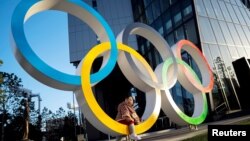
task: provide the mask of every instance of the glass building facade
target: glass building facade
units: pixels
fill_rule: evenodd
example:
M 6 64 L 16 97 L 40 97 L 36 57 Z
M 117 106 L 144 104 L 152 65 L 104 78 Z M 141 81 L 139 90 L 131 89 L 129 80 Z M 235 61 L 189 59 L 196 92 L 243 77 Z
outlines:
M 213 93 L 208 96 L 211 110 L 218 114 L 226 111 L 241 110 L 240 102 L 237 95 L 237 91 L 239 87 L 237 81 L 232 65 L 232 61 L 244 57 L 249 58 L 249 41 L 248 37 L 250 37 L 249 26 L 249 18 L 250 14 L 247 6 L 249 6 L 249 1 L 239 0 L 132 0 L 132 4 L 135 21 L 146 23 L 159 32 L 171 46 L 182 39 L 190 40 L 200 48 L 207 59 L 213 70 L 215 77 L 216 84 L 214 87 Z M 138 45 L 138 51 L 146 58 L 150 61 L 151 66 L 155 68 L 161 61 L 158 53 L 152 45 L 148 41 L 141 37 L 137 37 Z M 172 90 L 172 95 L 175 101 L 182 110 L 188 114 L 192 112 L 192 106 L 186 106 L 185 101 L 193 102 L 192 95 L 186 91 L 177 83 L 175 87 Z M 183 52 L 182 55 L 184 60 L 199 74 L 195 61 L 187 53 Z
M 209 110 L 215 114 L 224 114 L 229 111 L 240 110 L 241 108 L 237 95 L 238 83 L 232 65 L 232 61 L 242 57 L 250 58 L 250 23 L 249 0 L 130 0 L 86 0 L 86 2 L 97 10 L 108 22 L 116 35 L 128 24 L 134 22 L 141 22 L 151 26 L 163 36 L 170 46 L 182 39 L 186 39 L 191 41 L 201 50 L 211 66 L 215 77 L 215 84 L 212 94 L 207 95 L 209 103 Z M 94 33 L 83 23 L 76 18 L 69 15 L 68 21 L 69 23 L 70 62 L 77 66 L 80 61 L 92 46 L 98 43 L 98 39 Z M 162 61 L 159 54 L 150 42 L 143 38 L 138 36 L 134 36 L 130 38 L 129 45 L 135 48 L 148 61 L 153 69 Z M 192 95 L 188 92 L 178 83 L 170 90 L 173 98 L 181 110 L 187 114 L 192 116 L 194 104 Z M 171 128 L 175 126 L 162 111 L 160 117 L 150 131 Z M 182 52 L 183 60 L 187 62 L 199 75 L 199 70 L 195 62 L 188 53 Z M 102 104 L 104 109 L 109 109 L 113 106 L 107 106 L 105 96 L 96 95 L 97 101 Z M 139 94 L 135 94 L 137 98 L 139 109 L 144 106 L 145 100 L 145 96 Z M 107 89 L 97 88 L 95 93 L 106 93 Z M 107 81 L 102 83 L 100 87 L 110 87 L 106 84 L 111 82 Z M 139 92 L 133 89 L 135 93 Z M 118 77 L 110 77 L 114 79 Z M 111 115 L 114 110 L 113 108 Z
M 120 33 L 122 29 L 126 27 L 128 24 L 133 22 L 133 15 L 131 7 L 131 2 L 127 0 L 104 0 L 106 1 L 98 0 L 84 0 L 84 3 L 85 2 L 97 10 L 104 18 L 110 26 L 116 37 L 118 33 Z M 70 55 L 70 62 L 77 66 L 79 62 L 93 46 L 99 43 L 99 41 L 95 33 L 91 30 L 89 26 L 84 23 L 77 18 L 73 16 L 69 15 L 68 18 L 69 40 L 69 44 L 70 48 L 69 47 Z M 137 48 L 136 39 L 135 37 L 131 37 L 130 39 L 129 37 L 129 42 L 135 49 Z
M 218 99 L 214 98 L 214 108 L 220 106 L 224 102 L 228 110 L 233 110 L 241 108 L 240 103 L 237 96 L 237 87 L 236 77 L 231 62 L 242 57 L 249 58 L 250 56 L 249 44 L 250 42 L 249 38 L 250 36 L 250 22 L 249 24 L 250 17 L 250 13 L 248 8 L 244 5 L 242 1 L 238 0 L 196 0 L 195 3 L 200 36 L 201 42 L 201 47 L 204 54 L 213 68 L 214 73 L 218 78 L 218 83 L 220 84 L 216 87 L 220 90 L 216 92 L 222 93 L 223 97 L 222 103 Z M 213 94 L 214 97 L 217 94 Z
M 149 25 L 159 32 L 163 36 L 170 46 L 174 45 L 177 42 L 182 39 L 187 39 L 191 41 L 198 46 L 200 44 L 200 40 L 198 34 L 198 29 L 195 14 L 194 5 L 192 0 L 132 0 L 132 4 L 135 22 L 142 22 Z M 178 83 L 171 90 L 173 98 L 179 107 L 183 111 L 187 114 L 191 116 L 193 112 L 193 96 L 188 92 Z M 150 63 L 151 67 L 155 68 L 158 64 L 162 62 L 161 57 L 160 59 L 159 53 L 151 43 L 145 39 L 141 37 L 137 37 L 138 45 L 138 50 Z M 195 63 L 192 59 L 187 53 L 183 52 L 182 55 L 184 60 L 192 66 L 199 74 L 197 67 Z M 164 118 L 166 117 L 163 113 L 160 118 Z

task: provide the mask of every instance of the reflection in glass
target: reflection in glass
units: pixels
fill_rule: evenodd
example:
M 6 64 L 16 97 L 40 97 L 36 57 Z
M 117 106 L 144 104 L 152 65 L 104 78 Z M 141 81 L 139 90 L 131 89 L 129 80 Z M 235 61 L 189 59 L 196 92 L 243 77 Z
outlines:
M 152 6 L 153 14 L 155 20 L 159 15 L 160 17 L 161 12 L 159 6 L 160 8 L 159 0 L 154 0 L 156 1 L 153 1 Z
M 233 60 L 235 60 L 239 58 L 238 52 L 234 46 L 229 46 L 228 48 Z
M 143 0 L 144 2 L 145 7 L 153 0 Z
M 224 61 L 226 65 L 227 66 L 231 66 L 232 64 L 232 58 L 229 51 L 228 47 L 224 45 L 220 45 L 219 47 L 222 57 L 222 58 Z
M 193 6 L 189 5 L 183 9 L 183 16 L 186 16 L 190 14 L 191 12 L 192 14 L 192 7 Z
M 241 25 L 237 25 L 237 23 L 235 26 L 237 31 L 238 31 L 240 38 L 243 44 L 243 46 L 249 46 L 248 40 L 246 36 L 245 35 L 244 31 L 242 29 Z
M 227 24 L 223 21 L 219 21 L 219 24 L 222 30 L 224 36 L 227 44 L 230 45 L 234 45 L 234 43 L 231 35 L 228 29 Z
M 247 37 L 250 37 L 250 32 L 247 26 L 242 26 L 244 32 L 246 36 L 246 38 L 248 41 L 249 44 L 250 42 L 250 38 Z M 249 47 L 249 46 L 248 45 L 248 47 Z
M 218 45 L 210 44 L 209 43 L 209 47 L 213 60 L 217 58 L 217 57 L 221 57 L 221 56 L 220 52 L 218 48 L 219 48 Z
M 207 14 L 202 0 L 198 0 L 194 1 L 196 2 L 195 6 L 196 4 L 196 10 L 197 8 L 198 15 L 205 16 L 207 16 Z
M 215 15 L 213 8 L 211 4 L 210 0 L 203 0 L 205 8 L 206 8 L 208 16 L 212 18 L 216 18 Z
M 180 83 L 177 81 L 177 82 L 173 88 L 172 87 L 173 93 L 172 94 L 173 98 L 176 103 L 176 104 L 180 109 L 183 113 L 184 112 L 183 101 L 182 95 L 182 91 Z
M 231 4 L 230 3 L 226 3 L 227 8 L 232 19 L 234 23 L 238 23 L 239 25 L 239 22 L 237 17 Z
M 240 36 L 239 37 L 238 33 L 235 28 L 234 24 L 230 23 L 226 23 L 228 24 L 228 28 L 230 29 L 230 32 L 233 38 L 235 45 L 240 46 L 242 46 L 241 39 L 239 38 Z
M 213 64 L 212 58 L 209 48 L 208 44 L 203 43 L 202 46 L 202 51 L 205 57 L 208 61 L 210 65 Z
M 156 65 L 160 64 L 162 61 L 162 60 L 159 53 L 155 48 L 154 50 L 155 54 L 154 52 L 155 56 Z
M 194 20 L 190 20 L 190 21 L 184 24 L 185 29 L 186 39 L 189 40 L 195 44 L 199 44 L 198 43 L 197 35 L 198 37 L 197 32 L 195 26 Z
M 246 25 L 246 23 L 240 11 L 238 6 L 233 5 L 233 7 L 238 18 L 240 22 L 240 24 L 245 25 Z
M 177 23 L 181 22 L 182 16 L 181 17 L 181 12 L 179 12 L 174 15 L 174 20 L 175 24 L 179 24 Z
M 243 57 L 247 57 L 247 55 L 245 49 L 242 47 L 236 47 L 237 50 L 239 54 L 239 58 Z
M 177 42 L 182 39 L 186 39 L 185 38 L 183 27 L 178 28 L 175 32 L 175 37 L 177 41 Z
M 154 28 L 162 35 L 163 35 L 163 28 L 161 18 L 158 18 L 156 22 L 155 20 Z
M 145 53 L 145 46 L 143 45 L 141 45 L 141 49 L 140 47 L 142 55 L 146 54 Z
M 226 44 L 223 34 L 219 25 L 218 21 L 213 19 L 210 19 L 212 28 L 213 28 L 213 31 L 216 31 L 215 37 L 216 37 L 218 44 Z
M 236 1 L 234 0 L 230 0 L 231 3 L 235 5 L 236 5 Z
M 250 58 L 250 48 L 245 48 L 248 58 Z
M 149 61 L 151 67 L 153 67 L 154 62 L 153 64 L 152 52 L 148 52 L 147 57 L 148 57 L 148 61 Z
M 240 1 L 242 0 L 235 0 L 238 6 L 242 7 L 244 4 Z
M 145 13 L 146 11 L 145 15 L 146 13 L 146 17 L 149 25 L 150 24 L 153 22 L 153 18 L 152 9 L 150 5 L 146 10 Z
M 222 15 L 221 9 L 219 5 L 217 0 L 211 0 L 211 3 L 214 9 L 215 13 L 217 17 L 217 19 L 224 20 L 223 13 Z
M 169 7 L 169 1 L 164 0 L 160 0 L 160 5 L 162 13 L 163 12 Z
M 163 19 L 163 23 L 165 23 L 165 28 L 167 32 L 167 33 L 170 32 L 171 28 L 172 30 L 172 22 L 171 17 L 169 12 L 168 11 L 165 15 L 164 13 Z
M 174 36 L 175 35 L 171 34 L 167 36 L 167 41 L 170 46 L 174 45 L 175 43 Z
M 199 17 L 200 26 L 203 42 L 217 43 L 216 42 L 215 38 L 213 32 L 213 31 L 212 29 L 209 21 L 208 18 L 203 17 Z
M 243 17 L 245 20 L 246 21 L 247 25 L 250 25 L 250 20 L 247 13 L 246 12 L 244 8 L 241 7 L 239 8 L 243 16 Z M 250 14 L 250 13 L 249 12 L 249 14 Z
M 225 19 L 227 21 L 231 22 L 232 21 L 228 11 L 224 2 L 225 1 L 221 1 L 219 0 L 219 4 L 220 6 Z

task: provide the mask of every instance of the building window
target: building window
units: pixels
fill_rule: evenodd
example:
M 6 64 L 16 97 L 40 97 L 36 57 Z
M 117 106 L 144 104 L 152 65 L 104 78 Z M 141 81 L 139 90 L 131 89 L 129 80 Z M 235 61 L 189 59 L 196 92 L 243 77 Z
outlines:
M 169 35 L 168 35 L 166 39 L 170 47 L 175 44 L 174 36 L 175 35 L 171 34 Z
M 248 26 L 249 24 L 250 26 L 250 20 L 247 13 L 246 12 L 244 8 L 239 8 L 243 16 L 243 17 L 245 20 Z M 248 11 L 247 10 L 247 12 L 248 12 Z
M 160 64 L 162 61 L 162 59 L 158 51 L 155 49 L 155 54 L 154 52 L 155 56 L 156 65 Z
M 166 11 L 169 6 L 169 1 L 167 0 L 160 0 L 160 5 L 162 13 L 163 11 L 164 13 L 165 9 Z
M 237 25 L 237 23 L 235 26 L 237 31 L 238 31 L 240 39 L 241 39 L 243 46 L 249 46 L 248 40 L 246 35 L 245 37 L 245 34 L 243 30 L 241 25 Z
M 161 18 L 158 18 L 157 21 L 156 20 L 154 26 L 157 31 L 162 35 L 163 35 L 163 31 L 164 33 L 163 28 L 163 27 Z
M 171 5 L 172 5 L 178 1 L 176 0 L 168 0 L 170 4 Z
M 226 65 L 227 66 L 231 66 L 232 64 L 232 58 L 229 51 L 228 47 L 223 45 L 219 45 L 221 46 L 219 48 L 223 59 Z
M 180 23 L 182 18 L 181 13 L 182 12 L 179 12 L 175 14 L 174 17 L 174 23 L 176 24 Z
M 166 12 L 163 16 L 163 21 L 165 28 L 168 34 L 171 30 L 173 25 L 172 24 L 171 15 L 170 17 L 170 12 Z
M 201 30 L 202 40 L 203 42 L 216 43 L 215 37 L 212 29 L 210 23 L 209 19 L 204 17 L 199 17 L 200 26 Z
M 205 8 L 202 0 L 196 0 L 196 4 L 195 4 L 197 9 L 198 15 L 205 16 L 207 16 L 206 9 Z
M 190 20 L 190 21 L 184 24 L 185 29 L 185 33 L 188 40 L 189 40 L 195 44 L 198 44 L 197 33 L 195 26 L 194 20 Z
M 178 28 L 175 32 L 175 37 L 177 41 L 177 42 L 182 39 L 186 39 L 185 38 L 183 27 Z
M 234 45 L 234 42 L 228 28 L 226 22 L 222 21 L 219 21 L 219 24 L 221 28 L 226 41 L 228 45 Z
M 219 4 L 220 6 L 225 19 L 227 21 L 231 22 L 232 21 L 228 11 L 224 2 L 225 1 L 219 1 Z
M 182 15 L 181 11 L 180 4 L 176 4 L 173 8 L 172 6 L 172 11 L 173 11 L 171 15 L 173 16 L 173 19 L 175 26 L 181 23 L 182 21 Z
M 141 54 L 144 55 L 145 53 L 145 49 L 144 45 L 141 45 Z
M 205 7 L 207 11 L 207 13 L 209 17 L 216 18 L 213 8 L 210 1 L 212 0 L 203 0 Z
M 239 24 L 238 18 L 237 17 L 231 4 L 227 3 L 226 2 L 227 9 L 228 7 L 229 14 L 230 14 L 232 19 L 234 23 L 238 23 Z
M 169 31 L 171 30 L 172 26 L 172 20 L 170 18 L 166 23 L 166 30 Z
M 152 7 L 154 19 L 157 19 L 160 15 L 161 14 L 160 7 L 159 0 L 155 0 L 152 4 Z
M 221 20 L 224 20 L 224 18 L 220 8 L 217 0 L 211 0 L 211 3 L 214 8 L 215 13 L 217 18 Z
M 145 14 L 141 15 L 139 18 L 139 20 L 136 20 L 143 23 L 147 23 L 147 18 L 146 20 Z
M 183 16 L 186 16 L 192 13 L 192 6 L 191 5 L 187 6 L 186 8 L 184 8 L 183 12 Z
M 141 14 L 143 10 L 143 4 L 141 2 L 143 1 L 132 1 L 132 5 L 134 17 L 135 19 L 139 19 L 138 18 Z
M 152 23 L 154 19 L 153 20 L 153 15 L 151 6 L 149 6 L 148 8 L 147 6 L 146 13 L 146 17 L 149 25 L 150 24 Z
M 147 7 L 148 5 L 151 1 L 152 0 L 143 0 L 144 2 L 144 6 Z
M 97 6 L 97 1 L 96 0 L 92 0 L 92 5 L 95 9 Z
M 236 17 L 237 16 L 239 20 L 242 25 L 246 25 L 246 23 L 239 9 L 239 7 L 234 5 L 233 7 L 236 13 Z
M 214 32 L 215 30 L 217 34 L 215 34 L 216 40 L 217 38 L 217 43 L 220 44 L 224 44 L 225 46 L 226 43 L 221 29 L 217 20 L 211 19 L 210 20 L 211 24 Z
M 152 67 L 154 63 L 153 64 L 152 52 L 148 52 L 147 57 L 148 55 L 148 60 L 150 64 L 151 68 Z
M 235 45 L 240 46 L 242 46 L 241 39 L 239 38 L 240 36 L 238 34 L 238 29 L 237 31 L 233 23 L 227 23 L 228 27 L 230 30 L 230 32 L 233 38 Z

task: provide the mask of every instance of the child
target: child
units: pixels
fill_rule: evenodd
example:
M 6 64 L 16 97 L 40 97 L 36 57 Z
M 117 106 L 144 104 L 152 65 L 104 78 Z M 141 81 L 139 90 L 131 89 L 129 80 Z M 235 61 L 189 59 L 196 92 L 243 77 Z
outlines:
M 130 139 L 135 140 L 141 140 L 141 137 L 137 136 L 135 132 L 134 125 L 136 125 L 140 123 L 140 119 L 135 111 L 133 107 L 133 101 L 134 103 L 132 96 L 127 96 L 124 101 L 119 104 L 118 107 L 118 112 L 116 118 L 117 121 L 121 123 L 129 126 L 129 130 L 130 136 L 129 134 Z

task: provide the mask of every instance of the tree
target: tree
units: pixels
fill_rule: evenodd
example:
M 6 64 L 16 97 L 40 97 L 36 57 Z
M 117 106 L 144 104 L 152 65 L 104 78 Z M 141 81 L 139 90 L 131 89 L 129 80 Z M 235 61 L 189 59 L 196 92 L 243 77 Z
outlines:
M 39 137 L 38 132 L 39 134 L 41 133 L 40 128 L 35 125 L 36 121 L 38 121 L 37 115 L 38 115 L 36 110 L 34 110 L 34 104 L 32 104 L 31 99 L 28 95 L 27 91 L 23 88 L 21 84 L 22 80 L 12 73 L 0 72 L 0 74 L 2 77 L 0 86 L 1 92 L 1 103 L 0 105 L 1 113 L 0 113 L 2 121 L 1 130 L 2 140 L 21 140 L 28 126 L 32 128 L 31 133 L 37 134 L 38 135 L 32 136 L 38 140 L 41 135 Z M 29 119 L 27 112 L 31 113 L 32 116 L 37 118 L 33 118 L 29 121 L 33 121 L 31 125 L 27 119 L 28 118 Z M 15 136 L 12 135 L 15 134 Z M 30 108 L 31 110 L 28 109 Z
M 4 127 L 3 120 L 4 122 L 4 118 L 3 114 L 4 116 L 3 111 L 1 115 L 0 115 L 2 120 L 1 125 L 1 140 L 3 141 L 4 139 Z M 0 87 L 0 105 L 2 105 L 3 101 L 3 91 Z M 0 86 L 3 82 L 3 77 L 1 72 L 0 75 Z M 4 61 L 0 60 L 0 66 L 4 63 L 2 62 Z
M 52 119 L 52 115 L 53 115 L 52 111 L 50 110 L 46 107 L 45 106 L 42 110 L 41 116 L 42 122 L 42 130 L 45 131 L 46 129 L 46 121 L 49 121 L 47 120 Z
M 76 140 L 76 131 L 77 133 L 76 129 L 77 119 L 75 115 L 76 114 L 71 113 L 73 112 L 68 112 L 68 114 L 69 115 L 65 116 L 64 120 L 63 133 L 64 138 L 65 136 L 65 141 Z M 77 128 L 79 128 L 78 126 Z
M 63 118 L 67 115 L 66 114 L 65 110 L 61 107 L 55 112 L 57 113 L 53 114 L 54 118 Z
M 3 132 L 5 131 L 5 127 L 7 127 L 9 123 L 6 121 L 8 121 L 12 120 L 12 116 L 8 116 L 9 120 L 8 118 L 7 120 L 7 115 L 12 115 L 10 114 L 14 112 L 9 109 L 13 109 L 11 108 L 15 107 L 15 103 L 11 103 L 17 99 L 16 95 L 15 97 L 15 93 L 16 91 L 12 88 L 16 87 L 20 87 L 21 85 L 21 79 L 20 79 L 15 75 L 13 73 L 11 74 L 4 72 L 0 72 L 1 78 L 0 88 L 1 90 L 1 102 L 0 106 L 2 117 L 1 133 L 2 133 L 1 139 L 4 140 L 4 135 L 7 135 Z
M 75 123 L 77 123 L 77 119 L 75 115 L 74 114 L 70 112 L 67 115 L 65 111 L 61 106 L 55 113 L 54 113 L 49 110 L 47 107 L 43 108 L 41 116 L 42 116 L 42 128 L 45 132 L 46 129 L 46 137 L 48 141 L 60 140 L 61 136 L 62 138 L 63 136 L 65 141 L 71 140 L 75 140 L 75 133 L 76 133 Z

